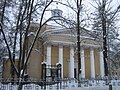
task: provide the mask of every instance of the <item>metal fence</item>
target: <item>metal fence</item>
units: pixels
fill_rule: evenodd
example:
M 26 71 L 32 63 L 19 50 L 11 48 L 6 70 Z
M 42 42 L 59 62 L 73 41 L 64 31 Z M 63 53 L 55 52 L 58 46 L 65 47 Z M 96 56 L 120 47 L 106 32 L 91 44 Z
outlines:
M 86 87 L 92 87 L 99 86 L 103 86 L 103 87 L 108 85 L 108 81 L 110 81 L 106 79 L 104 80 L 97 80 L 99 79 L 95 80 L 89 80 L 83 79 L 85 80 L 80 80 L 80 81 L 79 83 L 77 79 L 73 79 L 65 78 L 64 79 L 51 81 L 46 81 L 46 82 L 41 80 L 37 81 L 39 80 L 32 79 L 26 80 L 28 81 L 22 80 L 23 86 L 22 90 L 53 90 L 66 89 L 71 88 Z M 16 79 L 14 80 L 14 85 L 12 85 L 13 83 L 11 81 L 13 80 L 9 79 L 1 79 L 0 82 L 1 82 L 0 85 L 0 90 L 17 90 L 18 86 L 18 80 L 20 79 Z M 112 79 L 111 82 L 112 85 L 115 86 L 120 86 L 120 79 Z

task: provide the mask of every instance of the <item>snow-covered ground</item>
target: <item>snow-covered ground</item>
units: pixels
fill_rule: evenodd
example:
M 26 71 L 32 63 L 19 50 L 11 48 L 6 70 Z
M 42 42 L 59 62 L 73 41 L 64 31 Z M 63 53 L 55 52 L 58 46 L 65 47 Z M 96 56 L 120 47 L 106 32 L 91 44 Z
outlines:
M 47 85 L 46 87 L 42 87 L 38 85 L 32 84 L 30 84 L 24 85 L 22 90 L 74 90 L 72 89 L 77 90 L 109 90 L 109 85 L 106 85 L 106 81 L 100 80 L 92 80 L 81 82 L 82 83 L 78 85 L 78 82 L 76 80 L 72 80 L 66 81 L 66 80 L 61 83 L 52 85 Z M 17 85 L 5 84 L 1 84 L 0 82 L 0 90 L 17 90 L 18 85 L 17 87 Z M 120 90 L 120 80 L 111 80 L 111 83 L 113 90 Z

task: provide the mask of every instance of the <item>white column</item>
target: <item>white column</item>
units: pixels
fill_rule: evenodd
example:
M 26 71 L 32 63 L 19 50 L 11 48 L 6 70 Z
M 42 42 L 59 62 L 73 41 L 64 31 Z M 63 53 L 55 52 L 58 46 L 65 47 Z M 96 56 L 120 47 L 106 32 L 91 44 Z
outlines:
M 91 68 L 91 79 L 95 79 L 95 69 L 94 56 L 94 48 L 91 47 L 90 50 L 90 62 L 91 66 L 90 64 Z
M 85 67 L 84 54 L 84 47 L 81 47 L 81 78 L 84 79 L 85 79 Z
M 100 50 L 100 74 L 102 79 L 104 76 L 104 63 L 103 56 L 103 52 L 104 51 Z
M 47 48 L 47 56 L 46 58 L 47 60 L 46 59 L 47 65 L 51 65 L 51 45 L 48 45 Z
M 74 47 L 71 46 L 70 49 L 70 57 L 69 70 L 69 76 L 70 78 L 74 78 Z
M 0 78 L 2 78 L 2 71 L 3 65 L 2 64 L 4 63 L 1 63 L 0 68 Z
M 61 65 L 61 78 L 63 78 L 63 46 L 60 45 L 59 48 L 59 62 Z

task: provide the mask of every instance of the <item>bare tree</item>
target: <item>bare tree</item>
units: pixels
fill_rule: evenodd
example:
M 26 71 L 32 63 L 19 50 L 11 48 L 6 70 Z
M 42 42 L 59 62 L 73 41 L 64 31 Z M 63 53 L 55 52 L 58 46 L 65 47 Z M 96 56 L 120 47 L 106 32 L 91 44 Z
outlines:
M 81 64 L 80 49 L 80 45 L 81 41 L 80 34 L 81 36 L 81 31 L 84 26 L 84 24 L 82 28 L 82 23 L 81 25 L 81 23 L 86 20 L 81 19 L 81 14 L 80 14 L 82 11 L 83 5 L 82 4 L 82 0 L 74 0 L 70 1 L 72 0 L 68 1 L 70 0 L 64 0 L 67 2 L 60 2 L 58 1 L 56 2 L 72 10 L 71 13 L 76 13 L 74 15 L 76 16 L 74 17 L 70 17 L 68 14 L 67 18 L 63 17 L 60 18 L 61 22 L 62 23 L 58 22 L 57 21 L 57 20 L 54 21 L 64 27 L 71 29 L 72 34 L 73 33 L 74 36 L 77 32 L 77 50 L 78 64 L 78 81 L 80 79 L 81 69 Z M 76 32 L 72 32 L 73 30 Z
M 11 68 L 12 66 L 11 72 L 11 76 L 14 80 L 14 78 L 16 74 L 19 79 L 19 85 L 18 90 L 21 90 L 22 88 L 22 84 L 21 80 L 24 78 L 24 74 L 27 66 L 28 61 L 37 38 L 38 38 L 39 33 L 41 29 L 52 17 L 48 19 L 45 21 L 43 21 L 44 17 L 44 15 L 50 5 L 53 1 L 53 0 L 46 1 L 34 0 L 24 0 L 20 1 L 12 0 L 13 7 L 12 5 L 11 7 L 13 11 L 15 8 L 15 12 L 12 12 L 12 14 L 8 13 L 7 10 L 7 2 L 10 0 L 5 0 L 3 3 L 2 13 L 1 13 L 0 30 L 1 32 L 4 40 L 7 47 L 9 58 L 9 59 L 11 62 Z M 34 33 L 36 33 L 31 45 L 30 48 L 29 47 L 27 51 L 27 40 L 29 32 L 32 19 L 35 19 L 39 21 L 39 25 L 38 30 Z M 14 44 L 10 45 L 12 44 L 8 41 L 7 36 L 8 33 L 4 32 L 6 31 L 5 25 L 6 23 L 4 22 L 8 22 L 7 26 L 9 27 L 6 27 L 10 29 L 6 30 L 12 34 L 13 35 L 9 35 L 10 39 L 9 40 Z M 18 55 L 19 59 L 18 66 L 15 65 L 15 59 Z M 33 16 L 35 15 L 40 16 L 35 18 L 34 18 Z M 11 14 L 13 17 L 10 17 Z M 40 13 L 40 14 L 38 13 L 39 11 Z M 10 19 L 12 18 L 12 20 Z M 8 17 L 10 18 L 7 18 Z
M 117 39 L 118 41 L 118 29 L 119 29 L 117 25 L 116 27 L 116 22 L 118 21 L 119 17 L 118 13 L 119 11 L 120 6 L 118 5 L 119 6 L 114 9 L 113 9 L 111 5 L 113 0 L 101 0 L 103 1 L 99 0 L 94 0 L 94 2 L 98 5 L 96 6 L 93 5 L 94 9 L 95 7 L 95 12 L 91 13 L 91 17 L 88 17 L 87 23 L 89 19 L 90 20 L 91 20 L 90 26 L 91 24 L 92 26 L 93 27 L 91 31 L 86 29 L 86 33 L 88 34 L 95 39 L 100 40 L 100 42 L 102 37 L 103 43 L 103 52 L 104 58 L 105 75 L 107 76 L 108 74 L 108 66 L 109 60 L 107 59 L 109 59 L 108 55 L 110 51 L 108 53 L 108 49 L 110 48 L 113 41 L 113 40 Z M 86 20 L 85 19 L 84 17 L 84 19 L 80 19 L 81 17 L 80 13 L 82 10 L 83 6 L 80 2 L 83 2 L 81 1 L 74 0 L 76 1 L 75 3 L 77 4 L 71 5 L 73 4 L 72 0 L 70 3 L 69 0 L 65 0 L 67 1 L 67 5 L 66 3 L 57 2 L 59 3 L 67 7 L 68 7 L 73 10 L 74 13 L 75 11 L 76 19 L 77 20 L 70 20 L 70 18 L 65 19 L 64 17 L 63 19 L 62 26 L 66 27 L 67 26 L 69 26 L 66 28 L 71 28 L 75 30 L 77 30 L 77 34 L 78 38 L 77 36 L 78 43 L 77 41 L 78 52 L 79 53 L 80 50 L 79 49 L 81 48 L 79 48 L 81 40 L 79 36 L 80 36 L 81 32 L 81 29 L 85 29 L 84 25 L 85 26 L 87 26 L 85 22 L 82 27 L 81 23 Z M 79 65 L 78 63 L 78 72 L 80 72 L 79 69 L 81 69 L 80 62 L 79 63 L 80 58 L 79 54 L 78 53 L 78 61 Z M 78 3 L 80 4 L 77 6 L 79 6 L 80 11 L 79 12 L 78 7 L 76 9 L 76 7 Z M 66 22 L 65 24 L 64 26 L 63 23 L 64 22 Z M 60 23 L 56 21 L 57 23 L 62 24 Z M 92 25 L 92 21 L 94 21 L 93 23 Z M 79 27 L 79 29 L 76 28 Z M 108 44 L 109 41 L 109 46 Z M 66 24 L 67 22 L 67 24 L 66 26 Z
M 119 26 L 116 26 L 116 23 L 119 17 L 118 14 L 119 8 L 119 4 L 118 7 L 115 9 L 113 9 L 111 5 L 113 1 L 114 0 L 104 0 L 100 1 L 102 0 L 98 0 L 94 2 L 98 5 L 96 6 L 94 6 L 96 10 L 93 14 L 92 12 L 94 19 L 93 17 L 94 22 L 93 24 L 93 28 L 98 34 L 102 34 L 103 42 L 103 52 L 104 58 L 103 56 L 104 60 L 105 74 L 107 77 L 108 75 L 108 64 L 110 57 L 109 59 L 109 54 L 110 54 L 108 50 L 109 50 L 110 46 L 111 41 L 112 43 L 113 38 L 114 40 L 117 39 L 118 35 L 117 31 L 119 30 L 116 30 L 120 28 L 116 28 Z M 94 17 L 95 16 L 97 17 Z

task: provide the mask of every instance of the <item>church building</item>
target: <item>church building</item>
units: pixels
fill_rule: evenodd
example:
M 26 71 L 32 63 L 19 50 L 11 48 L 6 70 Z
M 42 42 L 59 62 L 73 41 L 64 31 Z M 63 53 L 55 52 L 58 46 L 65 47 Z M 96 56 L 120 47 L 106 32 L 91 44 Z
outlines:
M 52 25 L 47 24 L 43 26 L 40 32 L 30 57 L 27 66 L 26 74 L 28 74 L 30 78 L 41 79 L 43 78 L 43 64 L 46 64 L 46 67 L 48 67 L 48 69 L 46 69 L 46 76 L 52 76 L 50 75 L 56 72 L 54 71 L 57 65 L 59 64 L 61 65 L 61 69 L 60 74 L 61 74 L 61 78 L 78 78 L 78 66 L 77 47 L 77 31 L 73 29 L 69 29 L 64 27 L 53 25 Z M 81 73 L 80 78 L 85 79 L 94 79 L 98 77 L 98 76 L 102 78 L 104 77 L 104 64 L 103 55 L 102 44 L 102 40 L 99 39 L 94 37 L 96 35 L 95 32 L 89 31 L 85 29 L 83 29 L 81 30 L 80 39 L 80 46 L 81 68 Z M 32 23 L 30 29 L 30 31 L 28 37 L 28 48 L 29 48 L 35 35 L 35 31 L 36 31 L 39 25 L 35 23 Z M 3 73 L 3 77 L 10 77 L 10 61 L 9 63 L 5 61 L 4 60 Z

